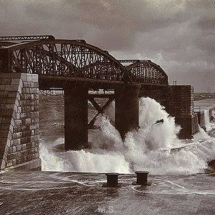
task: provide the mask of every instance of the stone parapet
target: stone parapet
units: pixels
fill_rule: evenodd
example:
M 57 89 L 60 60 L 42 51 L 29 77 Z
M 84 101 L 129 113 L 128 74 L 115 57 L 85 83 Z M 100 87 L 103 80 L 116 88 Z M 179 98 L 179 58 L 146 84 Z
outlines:
M 34 74 L 14 73 L 0 73 L 0 159 L 1 169 L 6 169 L 19 167 L 26 166 L 25 170 L 26 169 L 40 169 L 39 148 L 39 96 L 38 79 L 38 75 Z M 25 165 L 30 162 L 33 165 Z

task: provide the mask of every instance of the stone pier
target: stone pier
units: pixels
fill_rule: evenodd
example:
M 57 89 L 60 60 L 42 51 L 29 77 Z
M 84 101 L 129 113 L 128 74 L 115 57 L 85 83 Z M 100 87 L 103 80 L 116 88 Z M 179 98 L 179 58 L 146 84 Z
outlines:
M 0 73 L 0 164 L 1 170 L 6 169 L 14 169 L 37 170 L 41 169 L 41 162 L 39 156 L 39 96 L 38 79 L 38 75 L 34 74 L 14 73 Z
M 179 138 L 184 139 L 189 139 L 193 136 L 192 135 L 198 132 L 198 120 L 197 116 L 194 112 L 194 95 L 193 97 L 194 90 L 192 86 L 188 85 L 173 85 L 168 87 L 168 91 L 167 98 L 168 99 L 166 109 L 167 111 L 170 115 L 175 117 L 175 123 L 181 126 L 182 128 L 179 134 Z
M 187 139 L 192 138 L 192 135 L 196 133 L 198 130 L 198 120 L 197 116 L 194 112 L 194 99 L 193 95 L 194 91 L 193 87 L 189 85 L 181 85 L 159 86 L 147 86 L 147 85 L 141 87 L 139 97 L 149 97 L 154 99 L 166 108 L 166 110 L 171 116 L 175 117 L 175 123 L 181 126 L 181 130 L 179 134 L 179 138 L 183 139 Z

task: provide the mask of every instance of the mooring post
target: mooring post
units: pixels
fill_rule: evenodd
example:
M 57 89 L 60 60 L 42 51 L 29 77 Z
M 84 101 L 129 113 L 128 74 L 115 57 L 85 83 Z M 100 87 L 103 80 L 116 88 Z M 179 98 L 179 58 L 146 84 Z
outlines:
M 120 174 L 116 173 L 108 173 L 106 174 L 107 178 L 107 187 L 117 187 L 118 185 L 118 175 Z
M 139 185 L 147 185 L 147 181 L 148 173 L 150 172 L 144 171 L 136 171 L 135 174 L 136 172 L 137 179 L 136 184 Z
M 88 143 L 88 88 L 79 85 L 73 86 L 75 85 L 67 85 L 64 89 L 65 117 L 65 150 L 78 150 L 82 149 L 86 147 Z
M 140 85 L 134 84 L 126 84 L 124 85 L 116 88 L 115 91 L 115 125 L 116 129 L 120 132 L 122 139 L 124 140 L 126 133 L 128 132 L 139 128 L 139 95 Z

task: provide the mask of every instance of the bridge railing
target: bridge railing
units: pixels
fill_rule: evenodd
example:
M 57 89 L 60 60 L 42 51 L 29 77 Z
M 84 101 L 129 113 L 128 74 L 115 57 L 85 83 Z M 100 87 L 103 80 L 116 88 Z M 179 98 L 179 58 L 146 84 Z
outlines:
M 24 41 L 28 40 L 26 41 L 35 40 L 55 40 L 55 37 L 52 35 L 33 35 L 29 36 L 1 36 L 0 38 L 0 42 L 3 41 Z

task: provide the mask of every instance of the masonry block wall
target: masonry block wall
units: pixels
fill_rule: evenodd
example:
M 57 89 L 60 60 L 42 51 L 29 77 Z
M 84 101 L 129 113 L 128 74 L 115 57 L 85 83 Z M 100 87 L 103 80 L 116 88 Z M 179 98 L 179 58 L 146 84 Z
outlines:
M 14 73 L 0 73 L 0 170 L 13 168 L 18 169 L 33 170 L 39 170 L 41 166 L 41 162 L 39 156 L 39 96 L 38 79 L 38 75 L 34 74 Z
M 192 135 L 198 131 L 198 120 L 197 116 L 194 112 L 194 95 L 193 97 L 194 90 L 192 86 L 188 85 L 171 85 L 173 86 L 168 86 L 167 95 L 167 102 L 166 109 L 169 114 L 175 117 L 175 123 L 181 125 L 182 129 L 179 135 L 179 137 L 183 139 L 192 137 Z

